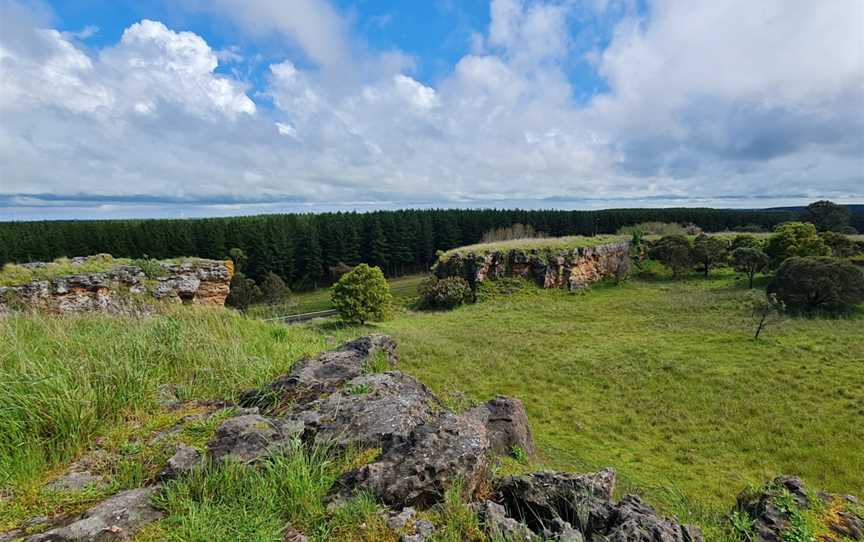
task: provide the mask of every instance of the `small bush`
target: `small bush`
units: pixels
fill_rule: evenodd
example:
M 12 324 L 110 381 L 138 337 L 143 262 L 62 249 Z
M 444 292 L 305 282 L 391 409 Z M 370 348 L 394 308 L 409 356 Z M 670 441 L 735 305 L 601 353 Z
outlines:
M 735 270 L 744 274 L 748 277 L 749 283 L 749 288 L 752 288 L 755 275 L 767 268 L 769 261 L 768 256 L 763 252 L 757 248 L 749 247 L 736 248 L 732 253 L 732 265 Z
M 692 263 L 692 247 L 689 240 L 684 235 L 667 235 L 659 240 L 651 249 L 649 254 L 651 258 L 662 263 L 671 270 L 674 277 L 678 278 L 681 274 L 689 269 Z
M 244 273 L 240 272 L 236 272 L 231 280 L 229 294 L 226 299 L 226 305 L 232 307 L 236 308 L 241 311 L 247 310 L 252 304 L 260 302 L 262 298 L 262 293 L 260 289 L 253 279 L 246 277 Z
M 776 268 L 788 258 L 793 257 L 807 257 L 830 256 L 831 250 L 817 234 L 816 228 L 813 224 L 798 222 L 789 222 L 777 226 L 768 241 L 765 250 L 771 261 L 772 268 Z
M 363 324 L 371 320 L 383 320 L 390 314 L 392 302 L 392 296 L 389 285 L 379 267 L 371 267 L 364 263 L 359 265 L 344 275 L 340 279 L 331 289 L 331 300 L 344 322 Z
M 260 287 L 263 301 L 272 305 L 283 304 L 289 301 L 291 294 L 291 290 L 279 276 L 274 273 L 270 272 L 265 277 Z
M 448 277 L 441 279 L 433 276 L 425 280 L 418 285 L 418 293 L 420 297 L 419 304 L 420 308 L 425 309 L 442 309 L 447 310 L 455 308 L 471 301 L 473 296 L 470 286 L 464 278 L 460 277 Z
M 839 312 L 851 310 L 855 305 L 864 301 L 864 272 L 850 262 L 839 259 L 824 257 L 808 258 L 792 257 L 782 263 L 768 287 L 768 292 L 775 295 L 789 309 L 799 312 Z
M 141 269 L 145 276 L 149 279 L 156 279 L 167 275 L 167 271 L 162 266 L 159 260 L 146 257 L 134 260 L 133 259 L 132 265 Z

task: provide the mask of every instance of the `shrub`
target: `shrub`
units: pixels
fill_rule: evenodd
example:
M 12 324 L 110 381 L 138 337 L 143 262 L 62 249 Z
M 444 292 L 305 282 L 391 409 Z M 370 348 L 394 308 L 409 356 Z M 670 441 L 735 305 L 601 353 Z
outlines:
M 364 263 L 359 265 L 344 275 L 340 279 L 331 289 L 331 300 L 344 322 L 363 324 L 368 321 L 385 319 L 391 310 L 392 297 L 388 283 L 379 267 L 371 267 Z
M 429 309 L 452 309 L 466 303 L 470 302 L 473 296 L 470 286 L 464 278 L 460 277 L 448 277 L 441 279 L 433 276 L 425 280 L 418 285 L 418 293 L 420 297 L 420 308 Z
M 749 280 L 749 288 L 753 288 L 753 281 L 756 274 L 762 271 L 768 266 L 769 260 L 767 254 L 757 248 L 747 247 L 736 248 L 732 253 L 732 266 L 737 271 L 745 274 Z
M 827 200 L 813 202 L 806 208 L 804 220 L 813 224 L 820 231 L 831 231 L 838 232 L 842 231 L 849 226 L 850 218 L 850 211 L 844 206 L 839 205 Z
M 830 248 L 834 257 L 843 258 L 854 256 L 860 252 L 859 246 L 850 238 L 843 234 L 828 231 L 818 234 L 824 243 Z
M 752 235 L 746 234 L 739 234 L 734 237 L 730 244 L 730 251 L 733 252 L 739 248 L 754 248 L 761 249 L 763 244 L 759 239 Z
M 816 228 L 813 224 L 798 222 L 789 222 L 777 226 L 766 244 L 765 252 L 770 258 L 772 267 L 776 268 L 786 259 L 792 257 L 807 257 L 830 256 L 830 249 L 817 234 Z
M 150 258 L 145 255 L 144 258 L 133 260 L 132 265 L 141 269 L 141 270 L 148 279 L 155 279 L 168 275 L 167 271 L 164 269 L 159 260 Z
M 270 304 L 279 304 L 287 302 L 291 295 L 291 290 L 279 276 L 270 271 L 265 277 L 260 287 L 263 301 Z
M 692 262 L 692 248 L 689 240 L 684 235 L 667 235 L 659 240 L 652 248 L 650 252 L 650 257 L 662 263 L 672 271 L 674 277 L 678 277 L 690 267 Z
M 708 277 L 711 268 L 720 264 L 725 260 L 727 253 L 727 242 L 723 239 L 700 233 L 696 238 L 693 244 L 692 254 L 694 262 L 700 265 L 705 276 Z
M 247 277 L 241 272 L 236 272 L 232 278 L 230 284 L 230 292 L 226 299 L 226 305 L 236 308 L 241 311 L 247 310 L 250 305 L 261 301 L 262 297 L 262 292 L 253 279 Z
M 864 272 L 849 261 L 826 257 L 803 258 L 799 256 L 786 259 L 776 272 L 774 277 L 768 287 L 769 294 L 773 294 L 790 309 L 799 312 L 815 312 L 819 311 L 836 312 L 849 310 L 859 303 L 864 302 Z

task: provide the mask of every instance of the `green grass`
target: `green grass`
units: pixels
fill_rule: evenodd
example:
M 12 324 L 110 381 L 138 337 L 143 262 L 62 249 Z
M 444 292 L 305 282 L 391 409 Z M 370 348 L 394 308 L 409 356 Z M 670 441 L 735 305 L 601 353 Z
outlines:
M 468 254 L 483 255 L 491 253 L 515 250 L 532 251 L 563 251 L 578 248 L 586 248 L 630 239 L 630 236 L 602 235 L 592 237 L 580 236 L 572 236 L 553 238 L 540 238 L 522 239 L 475 244 L 456 248 L 445 252 L 439 257 L 439 261 L 445 260 L 452 256 L 457 255 L 463 256 Z
M 217 311 L 181 307 L 176 313 L 138 320 L 91 316 L 57 318 L 20 316 L 0 320 L 0 485 L 18 498 L 14 508 L 0 497 L 0 517 L 24 518 L 37 513 L 68 513 L 83 509 L 100 495 L 55 496 L 39 493 L 40 484 L 98 438 L 124 460 L 109 467 L 119 480 L 109 491 L 149 478 L 166 451 L 143 444 L 140 436 L 174 420 L 155 406 L 158 384 L 177 384 L 182 399 L 226 397 L 282 374 L 296 360 L 370 331 L 391 333 L 399 343 L 400 369 L 416 376 L 455 408 L 503 393 L 524 400 L 540 455 L 531 461 L 518 451 L 503 460 L 499 472 L 520 472 L 542 466 L 579 472 L 613 466 L 625 491 L 638 491 L 661 510 L 705 527 L 709 542 L 728 539 L 730 531 L 720 526 L 737 493 L 782 473 L 801 475 L 810 486 L 835 492 L 864 494 L 864 315 L 840 319 L 789 319 L 769 329 L 755 342 L 745 283 L 724 270 L 711 277 L 672 281 L 662 275 L 633 279 L 618 286 L 600 285 L 582 295 L 528 288 L 449 312 L 417 313 L 403 310 L 395 319 L 372 326 L 343 326 L 331 320 L 287 327 Z M 263 470 L 216 467 L 173 486 L 163 502 L 169 517 L 139 536 L 138 540 L 277 540 L 288 521 L 315 539 L 398 540 L 375 519 L 378 506 L 367 496 L 336 512 L 323 509 L 320 496 L 349 459 L 328 456 L 315 468 L 306 456 L 287 455 Z M 476 526 L 452 494 L 445 504 L 427 514 L 441 527 L 441 540 L 474 536 Z M 216 424 L 201 423 L 177 438 L 202 447 Z M 405 277 L 400 284 L 401 297 L 408 300 L 419 277 Z M 327 298 L 330 293 L 319 290 L 306 299 Z
M 263 304 L 250 307 L 246 314 L 253 318 L 267 318 L 314 312 L 327 310 L 332 308 L 329 288 L 322 288 L 308 292 L 299 292 L 292 295 L 289 303 L 278 305 L 271 305 Z M 410 306 L 417 299 L 417 285 L 429 275 L 423 274 L 417 274 L 388 279 L 393 297 L 394 307 L 403 308 Z

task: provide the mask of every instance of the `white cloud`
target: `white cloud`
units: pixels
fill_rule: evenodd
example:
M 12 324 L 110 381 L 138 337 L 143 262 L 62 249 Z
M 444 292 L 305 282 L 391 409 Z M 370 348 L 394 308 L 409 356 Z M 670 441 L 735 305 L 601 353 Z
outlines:
M 146 20 L 128 27 L 119 43 L 90 55 L 72 39 L 52 30 L 31 30 L 13 43 L 0 34 L 0 194 L 78 194 L 235 202 L 285 199 L 314 202 L 465 202 L 556 198 L 633 199 L 689 197 L 702 202 L 728 197 L 786 196 L 851 198 L 864 196 L 864 78 L 862 5 L 855 0 L 822 3 L 795 1 L 696 3 L 669 0 L 651 3 L 648 13 L 621 19 L 605 50 L 586 49 L 584 36 L 573 35 L 570 24 L 615 12 L 611 2 L 493 0 L 491 26 L 447 75 L 433 85 L 410 76 L 410 57 L 398 51 L 379 53 L 356 47 L 345 18 L 322 1 L 304 0 L 305 11 L 266 2 L 221 0 L 217 8 L 267 32 L 279 32 L 293 40 L 316 65 L 309 69 L 288 59 L 270 66 L 264 87 L 253 93 L 234 77 L 215 74 L 219 60 L 241 63 L 237 49 L 214 52 L 202 37 Z M 596 67 L 610 90 L 582 104 L 576 102 L 568 64 L 592 51 Z M 256 105 L 250 96 L 267 99 L 267 106 Z

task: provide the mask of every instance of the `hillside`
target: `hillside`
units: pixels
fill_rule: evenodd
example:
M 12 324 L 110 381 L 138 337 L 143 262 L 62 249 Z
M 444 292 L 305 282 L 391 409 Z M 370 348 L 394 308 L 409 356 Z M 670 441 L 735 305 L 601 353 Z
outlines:
M 371 326 L 347 327 L 329 320 L 288 327 L 187 306 L 144 320 L 85 316 L 54 318 L 20 316 L 0 320 L 2 384 L 0 399 L 0 472 L 8 497 L 0 501 L 0 531 L 32 516 L 61 517 L 121 488 L 137 486 L 157 474 L 169 452 L 148 445 L 145 437 L 201 410 L 190 399 L 237 399 L 242 390 L 260 386 L 287 371 L 295 361 L 372 331 L 389 333 L 399 345 L 400 369 L 430 386 L 447 407 L 458 411 L 502 393 L 523 400 L 539 454 L 529 461 L 504 459 L 499 472 L 523 472 L 543 467 L 582 472 L 615 467 L 621 492 L 637 492 L 662 512 L 701 526 L 709 542 L 730 538 L 723 516 L 733 506 L 736 493 L 783 473 L 799 474 L 813 487 L 844 493 L 864 493 L 861 414 L 864 403 L 862 374 L 864 314 L 833 320 L 791 318 L 767 331 L 763 340 L 754 343 L 746 287 L 728 270 L 706 279 L 670 281 L 661 270 L 652 273 L 617 286 L 600 286 L 580 295 L 532 288 L 449 312 L 425 313 L 401 312 L 392 320 Z M 237 489 L 236 501 L 219 501 L 214 478 L 200 479 L 164 504 L 169 515 L 139 536 L 141 540 L 210 540 L 209 532 L 221 532 L 229 539 L 267 539 L 283 527 L 272 516 L 274 494 L 251 490 L 252 474 L 221 472 Z M 330 533 L 330 539 L 389 540 L 371 502 L 350 517 L 329 515 L 318 504 L 339 472 L 322 470 L 301 484 L 321 484 L 308 504 L 280 513 L 310 533 Z M 109 487 L 57 496 L 42 486 L 96 443 L 118 455 L 97 469 L 111 480 Z M 427 516 L 440 529 L 466 519 L 454 504 Z M 215 430 L 218 419 L 190 429 L 183 442 L 201 447 Z M 445 540 L 463 540 L 461 527 Z M 373 531 L 358 533 L 361 522 Z

